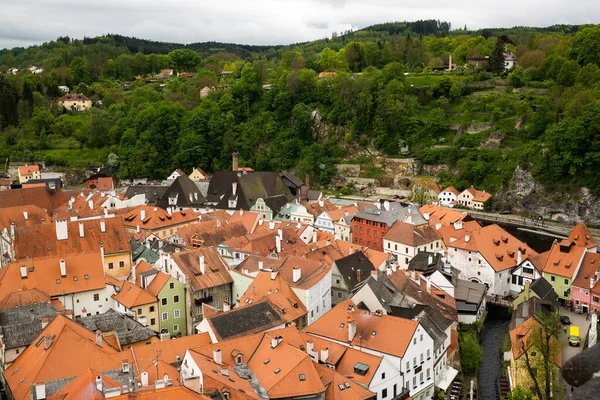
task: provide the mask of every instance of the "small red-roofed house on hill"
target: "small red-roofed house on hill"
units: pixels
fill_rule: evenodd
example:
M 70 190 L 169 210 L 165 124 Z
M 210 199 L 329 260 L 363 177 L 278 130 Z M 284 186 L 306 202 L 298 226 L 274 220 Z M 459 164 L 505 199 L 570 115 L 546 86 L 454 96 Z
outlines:
M 469 208 L 479 210 L 483 210 L 485 202 L 489 200 L 492 196 L 491 194 L 485 191 L 481 191 L 474 188 L 475 187 L 471 187 L 466 189 L 457 196 L 457 201 L 458 205 Z
M 86 111 L 92 108 L 92 101 L 83 94 L 67 94 L 59 99 L 58 103 L 59 107 L 63 107 L 67 110 L 72 111 Z
M 18 171 L 19 183 L 23 184 L 30 180 L 35 179 L 41 179 L 41 173 L 38 164 L 32 165 L 26 165 L 24 166 L 19 166 Z

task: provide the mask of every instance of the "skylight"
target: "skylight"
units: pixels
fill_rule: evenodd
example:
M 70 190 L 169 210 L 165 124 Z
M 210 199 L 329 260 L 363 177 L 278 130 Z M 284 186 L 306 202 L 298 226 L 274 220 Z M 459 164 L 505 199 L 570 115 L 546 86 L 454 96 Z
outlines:
M 274 374 L 277 374 L 281 371 L 280 368 L 278 368 L 274 370 Z
M 299 380 L 301 381 L 305 381 L 305 375 L 303 374 L 299 374 Z

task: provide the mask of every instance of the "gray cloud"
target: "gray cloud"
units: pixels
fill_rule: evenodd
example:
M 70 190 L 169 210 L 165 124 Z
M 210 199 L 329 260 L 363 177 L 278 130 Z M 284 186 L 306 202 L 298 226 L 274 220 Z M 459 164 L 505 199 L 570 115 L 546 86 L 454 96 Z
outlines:
M 0 15 L 0 48 L 38 44 L 66 35 L 76 38 L 114 33 L 154 40 L 188 43 L 207 41 L 217 41 L 250 44 L 287 44 L 329 37 L 334 32 L 356 29 L 383 22 L 425 19 L 437 19 L 450 21 L 453 27 L 467 26 L 471 29 L 487 27 L 536 26 L 546 26 L 554 24 L 581 24 L 598 22 L 592 19 L 600 14 L 600 2 L 593 0 L 580 0 L 568 2 L 561 0 L 480 0 L 476 1 L 456 0 L 452 2 L 437 0 L 243 0 L 213 1 L 175 0 L 166 1 L 146 0 L 90 0 L 83 2 L 68 0 L 5 0 Z

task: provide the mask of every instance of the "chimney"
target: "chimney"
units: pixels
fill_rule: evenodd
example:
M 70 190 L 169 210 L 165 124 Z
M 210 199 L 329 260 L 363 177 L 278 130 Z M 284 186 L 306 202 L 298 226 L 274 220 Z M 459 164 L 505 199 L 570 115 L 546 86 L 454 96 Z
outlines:
M 309 355 L 312 351 L 313 353 L 314 344 L 315 343 L 310 340 L 306 342 L 306 350 Z
M 278 273 L 277 271 L 271 271 L 271 280 L 275 280 Z
M 103 220 L 101 220 L 100 223 L 100 229 L 102 233 L 106 232 L 106 222 Z
M 242 209 L 239 210 L 239 215 L 242 216 L 243 216 L 244 212 L 244 210 Z
M 384 203 L 384 209 L 387 211 L 389 211 L 390 207 L 390 205 L 389 201 L 385 200 Z
M 204 255 L 200 255 L 202 256 L 199 256 L 199 269 L 201 274 L 205 274 L 205 264 Z
M 144 387 L 148 386 L 149 382 L 148 373 L 147 371 L 143 371 L 141 375 L 141 383 L 142 387 Z
M 329 352 L 328 347 L 323 347 L 325 348 L 321 348 L 320 353 L 320 361 L 323 363 L 325 363 L 329 356 Z
M 202 221 L 202 215 L 198 215 L 198 222 L 201 223 Z
M 96 337 L 96 342 L 97 346 L 103 347 L 102 346 L 102 341 L 103 337 L 102 336 L 102 332 L 99 330 L 98 329 L 95 333 Z
M 269 221 L 269 230 L 273 230 L 275 226 L 275 225 L 274 221 Z
M 277 230 L 277 234 L 280 238 L 281 239 L 283 240 L 282 230 L 279 227 Z
M 98 391 L 103 392 L 103 381 L 101 376 L 96 376 L 96 388 Z
M 238 154 L 237 152 L 233 152 L 232 155 L 232 171 L 238 171 Z
M 213 350 L 213 362 L 216 364 L 222 364 L 222 354 L 220 349 L 215 349 L 217 350 Z
M 320 200 L 318 201 L 319 207 L 323 208 L 324 206 L 324 201 L 322 200 Z
M 221 375 L 224 376 L 229 376 L 229 371 L 228 364 L 224 363 L 222 364 L 221 365 Z
M 380 201 L 376 201 L 375 204 L 375 206 L 378 207 L 376 208 L 380 210 L 381 209 L 381 205 Z
M 80 238 L 84 238 L 85 230 L 84 224 L 83 222 L 79 222 L 79 234 Z
M 66 278 L 66 263 L 64 259 L 61 259 L 59 263 L 60 269 L 60 273 L 62 278 Z
M 73 318 L 73 314 L 72 310 L 66 310 L 66 317 L 72 320 Z
M 28 274 L 27 270 L 27 266 L 25 265 L 24 265 L 20 267 L 21 280 L 22 279 L 27 279 Z
M 469 236 L 471 235 L 465 235 L 464 239 L 467 244 L 469 242 L 471 237 Z
M 293 270 L 293 281 L 294 283 L 298 282 L 301 278 L 301 268 L 299 267 L 294 267 Z
M 517 256 L 517 265 L 520 265 L 522 261 L 522 253 L 521 249 L 518 249 Z
M 271 348 L 276 348 L 279 343 L 281 343 L 283 338 L 281 336 L 271 337 Z
M 258 261 L 258 268 L 259 270 L 263 270 L 264 266 L 264 264 L 262 260 Z
M 357 269 L 356 272 L 357 281 L 360 282 L 361 282 L 361 270 L 359 269 Z
M 88 205 L 91 210 L 95 209 L 94 208 L 94 205 L 93 200 L 88 200 Z
M 305 184 L 307 191 L 310 187 L 310 178 L 308 174 L 305 177 Z
M 42 321 L 42 329 L 44 329 L 49 323 L 49 318 L 43 318 Z
M 237 189 L 237 182 L 232 182 L 232 191 L 233 195 L 236 195 Z
M 356 334 L 356 321 L 351 317 L 350 316 L 347 323 L 348 327 L 348 343 L 351 343 L 353 340 Z
M 349 255 L 354 253 L 354 248 L 351 246 L 349 246 L 349 252 L 348 250 Z
M 224 301 L 223 304 L 223 311 L 225 312 L 230 311 L 230 305 L 228 301 Z
M 136 228 L 136 233 L 140 233 L 140 225 L 138 224 Z
M 442 224 L 440 223 L 436 223 L 435 228 L 437 230 L 439 230 L 442 226 Z
M 68 238 L 68 227 L 67 220 L 58 220 L 60 221 L 56 221 L 55 225 L 56 231 L 57 240 L 67 240 Z
M 313 243 L 316 243 L 318 238 L 317 232 L 315 229 L 313 232 Z
M 281 253 L 281 240 L 280 236 L 276 236 L 276 247 L 277 253 Z
M 145 220 L 146 216 L 146 210 L 144 209 L 140 209 L 140 220 Z
M 39 400 L 46 399 L 46 387 L 45 383 L 39 383 L 35 385 L 36 400 Z
M 24 219 L 27 220 L 28 220 L 28 212 L 29 211 L 25 210 L 23 212 Z

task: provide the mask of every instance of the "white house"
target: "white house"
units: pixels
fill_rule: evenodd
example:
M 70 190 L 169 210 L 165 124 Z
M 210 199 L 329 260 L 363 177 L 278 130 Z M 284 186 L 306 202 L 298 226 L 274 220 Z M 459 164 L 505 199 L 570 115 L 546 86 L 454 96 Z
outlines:
M 511 281 L 512 271 L 527 257 L 538 254 L 536 252 L 501 228 L 497 225 L 489 225 L 472 234 L 467 235 L 448 244 L 448 261 L 461 272 L 458 277 L 487 285 L 489 294 L 507 296 L 511 293 Z
M 511 296 L 516 296 L 524 290 L 526 284 L 531 284 L 535 280 L 541 277 L 542 275 L 538 268 L 534 263 L 535 261 L 539 260 L 539 257 L 535 256 L 523 260 L 512 272 L 510 286 L 510 290 Z
M 438 201 L 440 205 L 448 207 L 452 207 L 456 204 L 457 198 L 461 194 L 458 190 L 451 185 L 440 192 L 438 196 Z
M 491 194 L 487 192 L 478 190 L 472 187 L 466 189 L 457 196 L 457 204 L 469 208 L 474 209 L 483 210 L 484 203 L 491 198 Z
M 344 241 L 352 244 L 352 220 L 353 216 L 342 216 L 339 220 L 335 222 L 334 227 L 334 239 Z
M 412 258 L 420 252 L 439 252 L 444 250 L 444 244 L 442 236 L 432 226 L 423 226 L 417 227 L 409 223 L 398 221 L 392 227 L 385 235 L 383 239 L 383 251 L 396 257 L 398 265 L 402 269 L 406 269 Z
M 335 233 L 335 224 L 343 217 L 350 217 L 357 213 L 360 210 L 354 205 L 343 207 L 343 208 L 332 210 L 325 210 L 318 215 L 315 221 L 315 227 L 320 230 L 324 232 L 331 233 Z

